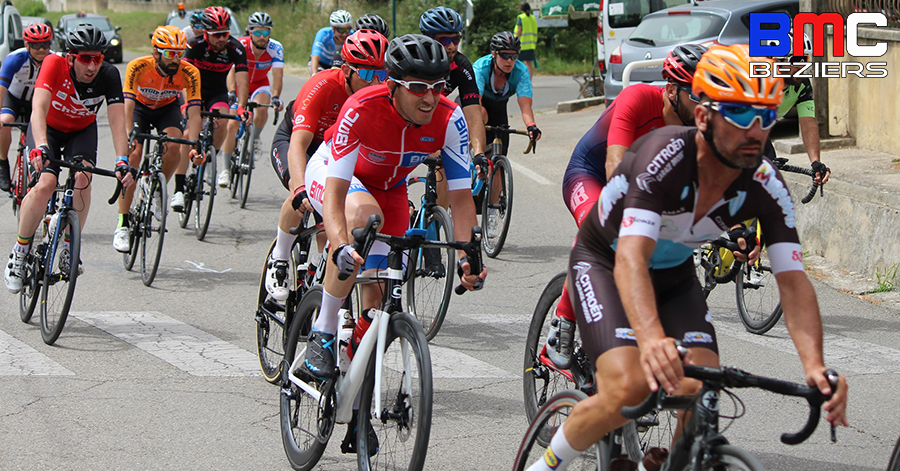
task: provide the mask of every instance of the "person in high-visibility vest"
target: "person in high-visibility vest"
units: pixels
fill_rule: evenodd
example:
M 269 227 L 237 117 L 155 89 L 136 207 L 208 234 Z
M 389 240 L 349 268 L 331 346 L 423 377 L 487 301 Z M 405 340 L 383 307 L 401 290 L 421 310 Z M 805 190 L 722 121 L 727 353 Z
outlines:
M 517 16 L 516 25 L 514 31 L 516 37 L 520 38 L 521 44 L 521 50 L 519 60 L 523 62 L 527 65 L 529 76 L 534 76 L 534 63 L 536 59 L 536 50 L 538 34 L 538 28 L 536 19 L 528 2 L 522 2 L 520 6 L 521 14 Z

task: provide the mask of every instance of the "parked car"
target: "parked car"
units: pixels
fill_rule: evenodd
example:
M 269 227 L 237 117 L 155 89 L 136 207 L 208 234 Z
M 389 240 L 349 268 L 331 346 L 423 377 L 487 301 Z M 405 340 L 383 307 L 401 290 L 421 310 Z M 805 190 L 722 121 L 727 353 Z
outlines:
M 122 39 L 118 32 L 122 28 L 119 26 L 113 26 L 107 17 L 99 14 L 81 12 L 81 13 L 65 15 L 60 18 L 54 31 L 56 50 L 61 51 L 65 50 L 65 38 L 68 32 L 75 29 L 80 24 L 90 24 L 96 27 L 102 31 L 106 37 L 109 45 L 105 54 L 106 60 L 112 63 L 122 62 L 123 58 L 123 52 Z
M 630 63 L 635 61 L 664 58 L 676 45 L 691 43 L 707 45 L 749 43 L 749 14 L 760 12 L 781 12 L 793 17 L 799 10 L 799 0 L 708 0 L 697 5 L 687 4 L 666 9 L 646 15 L 626 40 L 611 54 L 608 72 L 605 79 L 606 102 L 611 102 L 621 90 L 624 69 Z M 661 73 L 662 66 L 633 69 L 630 78 L 631 84 L 639 82 L 664 85 Z
M 183 16 L 178 8 L 168 14 L 165 25 L 173 25 L 181 29 L 183 29 L 190 24 L 189 20 L 193 12 L 198 11 L 203 11 L 203 9 L 189 10 L 185 10 Z M 234 12 L 229 7 L 224 7 L 229 14 L 231 19 L 230 24 L 230 33 L 232 37 L 239 38 L 245 35 L 244 30 Z
M 3 0 L 0 4 L 0 21 L 3 21 L 0 25 L 0 64 L 2 64 L 2 60 L 11 52 L 24 46 L 22 21 L 18 11 L 9 0 Z

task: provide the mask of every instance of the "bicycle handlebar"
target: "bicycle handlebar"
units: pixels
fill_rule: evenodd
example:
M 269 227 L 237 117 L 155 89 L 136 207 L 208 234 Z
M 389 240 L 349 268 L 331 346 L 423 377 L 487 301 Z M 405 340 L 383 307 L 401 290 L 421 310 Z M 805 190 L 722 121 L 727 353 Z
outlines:
M 28 128 L 29 124 L 30 123 L 13 122 L 11 123 L 2 123 L 2 126 L 7 127 L 12 127 L 17 128 L 23 131 L 24 131 Z
M 63 160 L 50 158 L 45 160 L 47 162 L 51 164 L 56 164 L 61 167 L 68 168 L 76 172 L 83 172 L 116 178 L 117 185 L 112 196 L 108 201 L 110 205 L 114 204 L 123 188 L 121 183 L 118 179 L 115 171 L 108 170 L 96 167 L 83 165 L 82 161 L 83 157 L 79 156 L 76 156 L 74 161 Z
M 132 132 L 133 139 L 141 139 L 154 140 L 164 142 L 170 142 L 192 146 L 198 149 L 200 148 L 201 144 L 200 140 L 189 140 L 187 139 L 170 137 L 165 134 L 161 134 L 157 135 L 153 134 Z
M 786 158 L 777 158 L 772 161 L 782 172 L 789 172 L 801 174 L 809 176 L 814 179 L 815 177 L 815 172 L 811 169 L 785 164 L 789 160 Z M 823 186 L 816 182 L 814 180 L 807 195 L 801 199 L 801 203 L 806 204 L 812 200 L 817 190 L 820 192 L 820 197 L 824 196 Z
M 489 125 L 485 125 L 486 132 L 491 132 L 503 134 L 517 134 L 529 137 L 529 144 L 523 153 L 524 154 L 532 153 L 536 152 L 536 141 L 532 139 L 527 130 L 526 131 L 513 129 L 508 126 L 504 125 L 497 126 Z
M 209 117 L 216 118 L 229 119 L 237 121 L 241 121 L 242 119 L 241 117 L 236 115 L 226 114 L 221 113 L 218 109 L 215 109 L 210 111 L 205 111 L 201 110 L 201 117 Z
M 253 102 L 252 101 L 247 103 L 246 109 L 251 111 L 257 108 L 274 108 L 275 110 L 273 122 L 273 125 L 277 125 L 277 123 L 280 111 L 272 104 L 264 104 Z

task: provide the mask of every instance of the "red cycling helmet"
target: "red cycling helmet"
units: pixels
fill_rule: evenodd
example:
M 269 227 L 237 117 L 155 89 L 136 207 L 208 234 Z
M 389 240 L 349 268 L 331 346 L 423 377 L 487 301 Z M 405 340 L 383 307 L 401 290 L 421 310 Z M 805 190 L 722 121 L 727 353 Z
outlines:
M 53 36 L 53 32 L 51 28 L 42 23 L 33 23 L 24 29 L 23 34 L 23 38 L 25 42 L 36 43 L 50 41 Z
M 707 47 L 701 45 L 691 44 L 677 45 L 666 57 L 663 64 L 662 76 L 665 80 L 679 84 L 690 86 L 693 81 L 693 76 L 697 66 L 703 54 L 707 51 Z
M 228 31 L 230 27 L 230 15 L 223 7 L 215 6 L 208 7 L 204 10 L 202 23 L 207 32 L 224 31 Z
M 341 54 L 344 61 L 355 66 L 362 66 L 372 68 L 385 68 L 385 55 L 388 44 L 387 39 L 381 34 L 372 30 L 360 30 L 350 35 L 345 41 L 342 47 Z

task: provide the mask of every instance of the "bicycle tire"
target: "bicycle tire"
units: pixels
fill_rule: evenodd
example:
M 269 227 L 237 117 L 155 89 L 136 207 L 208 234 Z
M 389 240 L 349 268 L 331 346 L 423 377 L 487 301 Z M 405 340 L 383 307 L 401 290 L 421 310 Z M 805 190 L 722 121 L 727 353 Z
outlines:
M 217 157 L 208 158 L 201 168 L 196 186 L 195 201 L 196 205 L 195 222 L 195 235 L 198 240 L 204 240 L 208 230 L 215 197 L 217 192 L 216 171 L 216 163 Z M 211 146 L 207 150 L 207 156 L 215 156 L 214 150 Z
M 289 368 L 300 348 L 305 349 L 305 344 L 314 319 L 321 305 L 322 287 L 314 287 L 307 292 L 294 314 L 293 320 L 285 347 L 285 351 L 279 412 L 282 441 L 286 456 L 293 469 L 306 471 L 312 469 L 318 462 L 324 452 L 333 429 L 334 416 L 320 419 L 328 422 L 322 428 L 319 422 L 321 409 L 319 404 L 288 380 Z M 320 431 L 324 429 L 327 434 L 323 436 Z M 304 408 L 305 412 L 301 413 L 300 407 Z M 293 435 L 296 430 L 300 436 Z M 304 422 L 300 425 L 301 415 Z
M 12 200 L 12 210 L 18 221 L 20 218 L 20 210 L 19 212 L 20 203 L 26 196 L 32 184 L 32 166 L 28 158 L 21 152 L 17 152 L 17 163 L 12 176 L 11 181 L 14 185 L 19 179 L 18 172 L 22 172 L 22 188 L 16 185 L 15 189 L 11 188 L 13 197 Z
M 696 276 L 704 294 L 704 298 L 708 298 L 709 294 L 716 286 L 716 278 L 714 274 L 721 262 L 719 252 L 714 250 L 711 244 L 704 244 L 694 250 L 693 258 Z
M 179 225 L 182 229 L 186 228 L 188 223 L 191 219 L 192 206 L 195 198 L 194 194 L 196 190 L 196 186 L 195 182 L 198 175 L 198 169 L 194 168 L 186 176 L 184 186 L 184 204 L 182 212 L 178 213 L 178 219 Z
M 254 141 L 251 136 L 248 143 L 248 149 L 245 149 L 241 163 L 242 183 L 240 202 L 240 208 L 244 209 L 248 198 L 251 178 L 254 162 L 255 155 L 253 151 Z
M 892 452 L 890 460 L 886 471 L 900 471 L 900 439 L 898 439 Z
M 270 297 L 265 287 L 265 279 L 268 261 L 276 244 L 274 239 L 266 255 L 259 283 L 255 319 L 257 330 L 257 352 L 261 370 L 266 381 L 273 384 L 278 384 L 281 377 L 287 333 L 289 327 L 288 314 L 295 304 L 294 299 L 300 299 L 294 291 L 285 302 L 278 302 Z M 288 285 L 293 290 L 297 289 L 298 285 L 296 280 L 298 275 L 296 258 L 293 256 L 288 259 Z
M 738 447 L 731 445 L 724 444 L 715 446 L 701 464 L 700 469 L 704 471 L 727 471 L 731 470 L 750 471 L 765 471 L 765 468 L 754 455 Z M 693 465 L 689 463 L 681 468 L 682 471 L 691 471 Z
M 45 245 L 40 243 L 37 247 L 32 247 L 26 258 L 24 266 L 25 274 L 22 289 L 19 294 L 19 309 L 21 322 L 29 323 L 34 313 L 38 301 L 40 297 L 42 273 L 41 266 L 41 254 L 43 253 Z
M 484 230 L 482 241 L 485 252 L 489 257 L 494 258 L 498 256 L 503 247 L 508 234 L 513 206 L 513 178 L 509 161 L 504 155 L 495 156 L 493 169 L 485 187 L 482 211 L 482 226 Z M 499 231 L 492 238 L 489 224 L 489 209 L 498 209 Z M 500 183 L 498 203 L 492 204 L 492 193 L 495 179 L 499 179 Z
M 370 426 L 374 428 L 378 441 L 378 451 L 371 457 L 364 451 L 369 450 L 369 433 L 357 433 L 358 468 L 363 471 L 391 469 L 423 470 L 426 459 L 432 421 L 433 385 L 430 354 L 423 330 L 413 316 L 404 312 L 395 313 L 390 316 L 384 352 L 381 387 L 382 414 L 380 420 L 373 420 L 375 368 L 375 355 L 371 356 L 360 396 L 360 408 L 357 431 L 368 431 Z M 402 392 L 407 378 L 412 378 L 411 384 L 420 390 Z M 408 351 L 413 357 L 404 362 L 403 351 Z M 407 363 L 413 371 L 402 371 Z
M 552 397 L 541 407 L 525 433 L 516 455 L 513 471 L 523 471 L 532 464 L 542 459 L 547 445 L 543 437 L 552 437 L 577 404 L 588 397 L 584 392 L 572 389 L 559 392 Z M 568 469 L 582 471 L 590 470 L 605 471 L 601 467 L 601 461 L 599 445 L 595 444 L 590 447 L 577 458 L 569 463 Z
M 72 209 L 68 209 L 58 217 L 58 236 L 51 235 L 51 245 L 46 249 L 44 259 L 44 277 L 42 282 L 41 301 L 41 333 L 43 341 L 51 346 L 59 337 L 65 324 L 74 294 L 78 273 L 78 267 L 80 255 L 81 232 L 77 213 Z M 70 236 L 69 255 L 69 265 L 67 274 L 57 270 L 58 266 L 57 260 L 61 253 L 63 236 L 68 228 Z
M 124 268 L 128 271 L 132 270 L 136 261 L 140 243 L 141 242 L 140 221 L 141 215 L 143 211 L 141 207 L 144 198 L 140 195 L 134 195 L 131 208 L 129 210 L 129 240 L 130 248 L 128 252 L 122 254 Z M 139 188 L 134 191 L 136 193 L 141 190 Z M 137 186 L 142 185 L 138 182 Z
M 740 274 L 736 279 L 736 301 L 741 321 L 748 332 L 761 335 L 769 331 L 778 321 L 782 315 L 782 309 L 777 284 L 769 263 L 767 248 L 764 245 L 757 263 L 753 265 L 743 264 L 740 270 Z M 751 283 L 751 279 L 755 274 L 762 282 Z
M 140 225 L 141 233 L 141 272 L 143 285 L 150 287 L 157 273 L 162 252 L 166 230 L 167 209 L 166 204 L 167 189 L 165 175 L 161 172 L 156 172 L 152 177 L 148 199 L 145 203 Z
M 411 274 L 406 291 L 407 304 L 406 309 L 420 322 L 427 340 L 431 341 L 437 334 L 446 316 L 449 306 L 450 297 L 456 277 L 455 272 L 456 261 L 453 249 L 420 248 L 411 251 L 408 266 Z M 446 242 L 454 241 L 452 220 L 444 207 L 434 206 L 426 217 L 424 228 L 435 227 L 436 240 Z M 425 255 L 428 250 L 441 254 L 440 266 L 433 270 L 426 266 Z
M 239 197 L 239 192 L 242 187 L 241 182 L 241 175 L 240 168 L 241 154 L 238 153 L 233 154 L 230 162 L 228 163 L 230 171 L 229 189 L 231 199 L 235 199 Z M 240 152 L 243 147 L 244 138 L 243 137 L 236 142 L 235 151 Z

